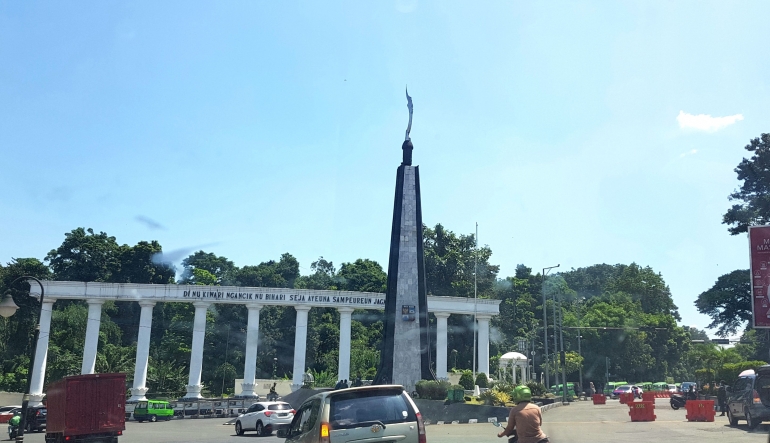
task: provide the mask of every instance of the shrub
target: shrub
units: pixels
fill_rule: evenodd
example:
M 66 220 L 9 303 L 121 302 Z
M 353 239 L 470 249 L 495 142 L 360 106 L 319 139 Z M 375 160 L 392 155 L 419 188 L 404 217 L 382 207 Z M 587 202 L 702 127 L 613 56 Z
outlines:
M 488 379 L 485 373 L 478 373 L 475 380 L 475 385 L 477 385 L 481 388 L 487 388 L 488 386 Z
M 464 371 L 458 383 L 466 390 L 473 390 L 474 388 L 474 382 L 473 377 L 471 371 Z
M 505 406 L 505 404 L 511 400 L 510 394 L 495 389 L 491 389 L 484 392 L 479 396 L 479 400 L 483 401 L 486 405 L 501 406 Z
M 747 361 L 745 362 L 724 364 L 722 368 L 716 371 L 716 376 L 715 380 L 725 380 L 726 384 L 731 384 L 736 380 L 741 372 L 748 369 L 753 369 L 755 370 L 761 366 L 768 364 L 762 361 Z
M 447 396 L 447 391 L 450 387 L 450 383 L 446 381 L 432 381 L 422 380 L 416 383 L 415 388 L 420 398 L 435 400 L 444 400 Z
M 498 381 L 493 384 L 492 388 L 502 392 L 508 393 L 509 395 L 513 393 L 512 392 L 516 385 L 512 383 L 504 381 Z
M 529 381 L 527 384 L 532 394 L 532 396 L 542 396 L 546 394 L 547 390 L 544 384 L 537 382 L 533 381 Z

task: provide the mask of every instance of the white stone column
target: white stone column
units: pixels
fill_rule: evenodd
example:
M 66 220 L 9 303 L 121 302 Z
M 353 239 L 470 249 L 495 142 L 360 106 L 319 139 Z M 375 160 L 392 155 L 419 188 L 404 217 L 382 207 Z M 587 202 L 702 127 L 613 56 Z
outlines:
M 141 308 L 137 344 L 135 368 L 133 386 L 131 390 L 132 395 L 129 401 L 140 401 L 147 400 L 145 396 L 148 390 L 146 384 L 150 343 L 152 320 L 152 313 L 155 302 L 153 301 L 141 300 L 139 304 Z
M 340 314 L 340 332 L 339 349 L 338 380 L 351 380 L 350 375 L 351 345 L 351 331 L 352 313 L 355 309 L 348 307 L 340 307 L 338 310 Z
M 50 333 L 50 329 L 53 306 L 56 300 L 52 298 L 45 298 L 41 310 L 39 324 L 39 332 L 30 388 L 30 397 L 29 406 L 40 406 L 44 397 L 43 389 L 47 359 L 47 355 Z
M 448 372 L 447 351 L 447 334 L 448 328 L 447 321 L 450 315 L 448 312 L 434 312 L 437 322 L 436 355 L 436 377 L 440 380 L 444 380 L 448 379 L 447 370 Z
M 525 363 L 524 367 L 523 365 L 521 370 L 522 372 L 522 384 L 526 384 L 528 380 L 527 374 L 528 370 L 528 362 L 525 362 Z
M 308 314 L 311 306 L 295 306 L 296 311 L 295 338 L 294 359 L 292 388 L 297 389 L 303 385 L 303 376 L 305 369 L 306 345 L 308 321 Z
M 254 391 L 255 383 L 258 343 L 259 335 L 260 305 L 248 305 L 248 319 L 245 356 L 244 378 L 242 384 L 242 390 L 241 397 L 255 397 Z
M 88 306 L 87 323 L 81 374 L 93 374 L 95 369 L 95 363 L 98 347 L 98 343 L 101 315 L 101 308 L 104 300 L 89 299 L 87 302 Z
M 201 398 L 201 392 L 202 388 L 201 379 L 203 353 L 206 323 L 206 313 L 211 302 L 194 302 L 195 312 L 194 318 L 190 365 L 189 380 L 186 393 L 185 398 Z
M 492 317 L 489 315 L 477 315 L 478 327 L 478 371 L 485 374 L 489 377 L 489 321 Z

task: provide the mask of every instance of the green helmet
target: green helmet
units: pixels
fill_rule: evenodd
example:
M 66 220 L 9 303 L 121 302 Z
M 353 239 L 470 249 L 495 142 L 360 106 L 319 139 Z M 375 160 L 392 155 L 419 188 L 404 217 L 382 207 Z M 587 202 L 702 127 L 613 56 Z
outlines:
M 531 401 L 532 397 L 531 390 L 525 385 L 519 385 L 514 388 L 512 401 L 516 403 L 527 401 Z

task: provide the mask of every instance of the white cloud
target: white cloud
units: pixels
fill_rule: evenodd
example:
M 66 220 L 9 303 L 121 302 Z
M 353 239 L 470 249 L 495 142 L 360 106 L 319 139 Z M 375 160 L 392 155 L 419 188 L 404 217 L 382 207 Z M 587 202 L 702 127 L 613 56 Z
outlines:
M 680 110 L 680 112 L 677 118 L 680 128 L 690 128 L 703 131 L 714 132 L 724 128 L 737 122 L 743 120 L 743 114 L 738 114 L 721 117 L 712 117 L 711 115 L 703 114 L 693 115 Z
M 697 153 L 697 149 L 691 149 L 693 150 L 680 154 L 680 158 L 682 158 L 688 155 L 693 155 Z

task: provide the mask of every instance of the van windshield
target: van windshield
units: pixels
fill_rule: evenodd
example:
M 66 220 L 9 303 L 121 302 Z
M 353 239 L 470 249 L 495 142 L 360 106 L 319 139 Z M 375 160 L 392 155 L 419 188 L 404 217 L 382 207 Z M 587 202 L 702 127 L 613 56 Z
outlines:
M 396 391 L 373 391 L 369 392 L 354 392 L 332 397 L 330 405 L 330 424 L 332 429 L 343 429 L 369 425 L 378 421 L 383 424 L 400 423 L 410 421 L 416 421 L 415 413 L 402 394 Z

